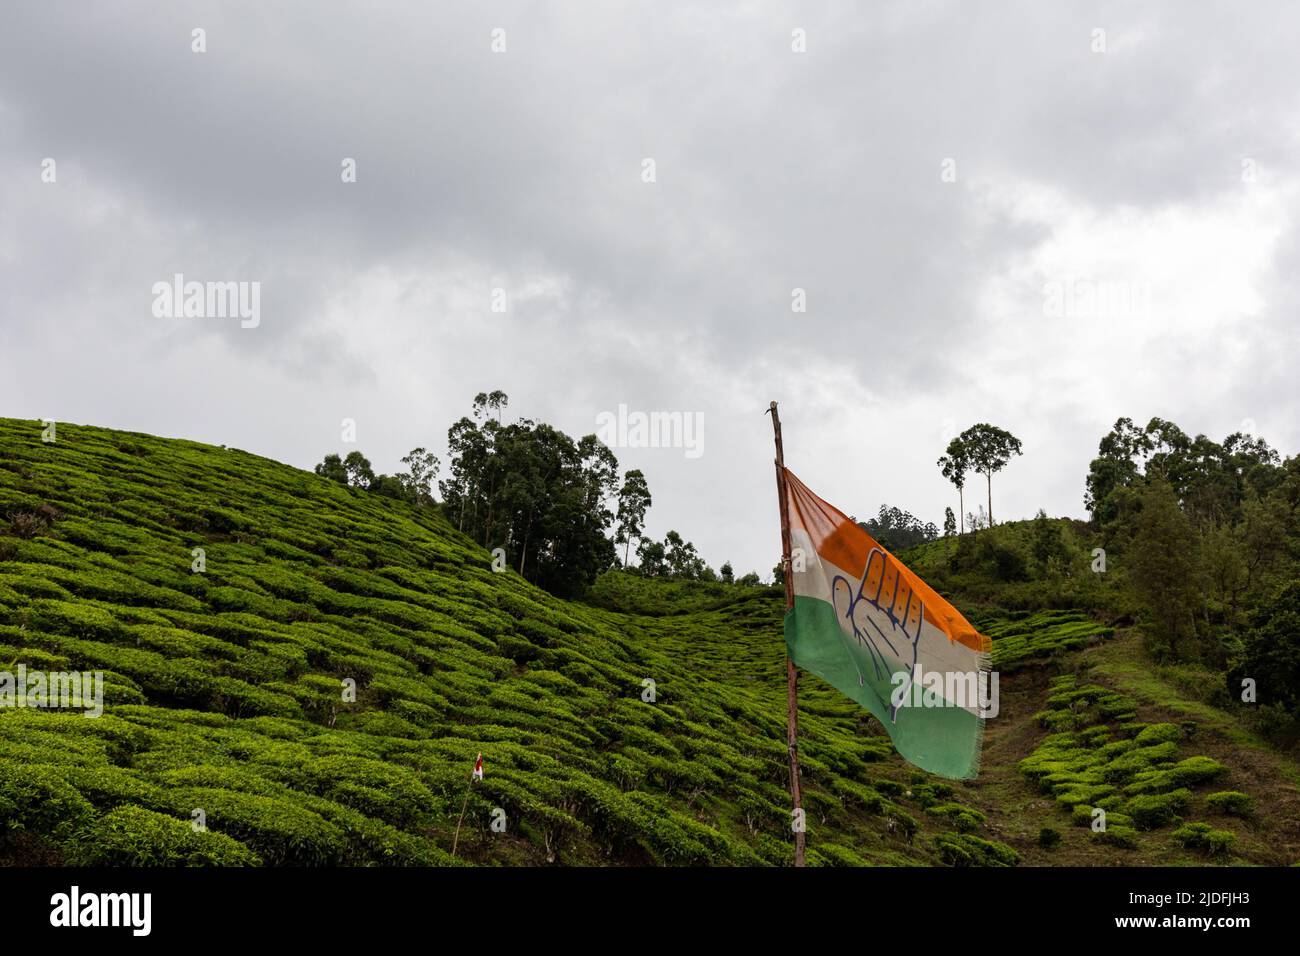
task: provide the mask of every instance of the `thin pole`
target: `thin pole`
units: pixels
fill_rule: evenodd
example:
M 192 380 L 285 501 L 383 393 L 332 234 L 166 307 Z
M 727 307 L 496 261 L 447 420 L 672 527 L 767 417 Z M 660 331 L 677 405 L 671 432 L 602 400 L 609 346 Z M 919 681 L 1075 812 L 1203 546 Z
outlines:
M 791 538 L 781 430 L 777 402 L 771 401 L 769 409 L 773 421 L 776 455 L 775 464 L 781 523 L 782 563 L 787 612 L 794 607 L 794 597 L 791 552 Z M 797 751 L 797 696 L 798 672 L 792 660 L 787 655 L 787 737 L 789 761 L 790 789 L 794 810 L 802 812 L 802 800 Z M 800 819 L 800 826 L 795 829 L 795 867 L 805 866 L 805 833 Z
M 470 781 L 466 791 L 465 796 L 455 832 L 451 854 L 455 858 L 458 842 L 459 831 L 466 811 L 468 801 L 468 797 L 472 788 L 473 776 L 471 775 Z

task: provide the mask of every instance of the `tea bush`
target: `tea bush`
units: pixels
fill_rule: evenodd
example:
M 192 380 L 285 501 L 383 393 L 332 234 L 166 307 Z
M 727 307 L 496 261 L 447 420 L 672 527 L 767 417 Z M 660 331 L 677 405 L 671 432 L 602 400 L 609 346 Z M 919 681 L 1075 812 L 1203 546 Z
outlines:
M 1255 802 L 1253 797 L 1239 791 L 1223 791 L 1210 794 L 1206 797 L 1207 808 L 1214 813 L 1242 817 L 1249 817 L 1253 815 Z
M 112 810 L 86 827 L 72 843 L 74 849 L 66 862 L 81 866 L 255 866 L 261 863 L 259 857 L 240 842 L 218 833 L 194 831 L 192 823 L 135 806 L 124 806 Z

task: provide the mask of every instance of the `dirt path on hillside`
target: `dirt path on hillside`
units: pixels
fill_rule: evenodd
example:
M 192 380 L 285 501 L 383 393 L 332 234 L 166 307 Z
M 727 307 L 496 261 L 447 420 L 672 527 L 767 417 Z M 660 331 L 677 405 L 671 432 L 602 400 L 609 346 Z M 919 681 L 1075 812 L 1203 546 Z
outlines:
M 1138 719 L 1152 723 L 1197 720 L 1191 734 L 1180 743 L 1181 756 L 1203 754 L 1228 766 L 1226 775 L 1199 789 L 1186 817 L 1232 831 L 1238 836 L 1230 863 L 1280 866 L 1300 861 L 1300 788 L 1295 783 L 1300 773 L 1294 761 L 1247 738 L 1228 714 L 1182 698 L 1174 687 L 1164 685 L 1160 700 L 1138 692 L 1122 678 L 1104 672 L 1107 660 L 1133 657 L 1137 635 L 1124 633 L 1110 641 L 1000 677 L 1000 712 L 987 723 L 981 777 L 958 787 L 960 798 L 988 815 L 987 835 L 1017 849 L 1024 865 L 1112 866 L 1117 865 L 1207 865 L 1208 861 L 1173 842 L 1171 827 L 1141 834 L 1139 848 L 1127 851 L 1095 840 L 1089 828 L 1072 825 L 1069 813 L 1018 771 L 1018 763 L 1035 749 L 1048 732 L 1039 727 L 1033 716 L 1045 707 L 1050 677 L 1084 670 L 1080 680 L 1100 684 L 1138 699 Z M 1204 806 L 1204 794 L 1221 790 L 1241 790 L 1254 796 L 1259 810 L 1251 821 L 1211 815 Z M 1039 845 L 1039 833 L 1044 826 L 1057 830 L 1062 841 L 1050 850 Z

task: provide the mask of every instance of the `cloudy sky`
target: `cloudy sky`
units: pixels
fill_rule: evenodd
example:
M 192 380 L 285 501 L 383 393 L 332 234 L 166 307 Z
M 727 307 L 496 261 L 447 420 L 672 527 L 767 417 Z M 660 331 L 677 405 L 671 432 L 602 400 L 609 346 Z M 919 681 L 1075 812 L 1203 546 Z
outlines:
M 781 402 L 788 465 L 823 498 L 860 516 L 892 503 L 938 523 L 957 496 L 933 465 L 950 435 L 980 420 L 1012 430 L 1026 449 L 993 483 L 995 518 L 1081 513 L 1086 465 L 1115 418 L 1161 416 L 1217 439 L 1246 426 L 1289 455 L 1300 447 L 1300 325 L 1300 61 L 1294 47 L 1300 12 L 1284 4 L 1186 3 L 595 3 L 71 3 L 7 1 L 0 36 L 0 415 L 87 423 L 231 445 L 307 468 L 328 452 L 359 448 L 386 472 L 415 444 L 443 452 L 446 430 L 479 390 L 505 389 L 511 410 L 583 435 L 617 407 L 701 416 L 703 450 L 616 448 L 623 465 L 645 470 L 654 496 L 649 531 L 681 530 L 710 561 L 769 572 L 779 552 L 768 400 Z M 179 273 L 188 280 L 260 282 L 260 320 L 156 317 L 153 286 Z M 342 419 L 357 421 L 357 445 L 340 442 Z

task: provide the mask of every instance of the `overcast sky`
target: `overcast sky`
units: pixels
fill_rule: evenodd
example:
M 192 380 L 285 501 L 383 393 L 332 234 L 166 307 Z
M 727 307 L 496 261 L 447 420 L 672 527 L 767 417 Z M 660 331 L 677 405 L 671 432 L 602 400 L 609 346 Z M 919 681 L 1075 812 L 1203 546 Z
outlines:
M 416 444 L 444 453 L 446 430 L 480 390 L 505 389 L 510 410 L 583 435 L 617 407 L 701 415 L 703 450 L 615 448 L 623 466 L 644 469 L 654 497 L 649 532 L 682 531 L 710 562 L 769 573 L 780 552 L 767 402 L 780 401 L 788 466 L 825 499 L 862 517 L 887 502 L 939 523 L 957 496 L 933 464 L 952 433 L 984 420 L 1020 436 L 1025 453 L 993 480 L 995 518 L 1081 514 L 1086 466 L 1117 416 L 1164 417 L 1219 440 L 1246 424 L 1288 456 L 1300 447 L 1299 328 L 1300 10 L 1282 3 L 665 3 L 66 3 L 6 1 L 0 29 L 0 415 L 103 425 L 229 445 L 310 469 L 326 452 L 360 449 L 384 472 Z M 153 285 L 178 273 L 193 281 L 260 282 L 260 320 L 156 317 Z M 357 444 L 340 442 L 342 419 L 357 420 Z M 493 312 L 493 289 L 504 289 L 506 312 Z

